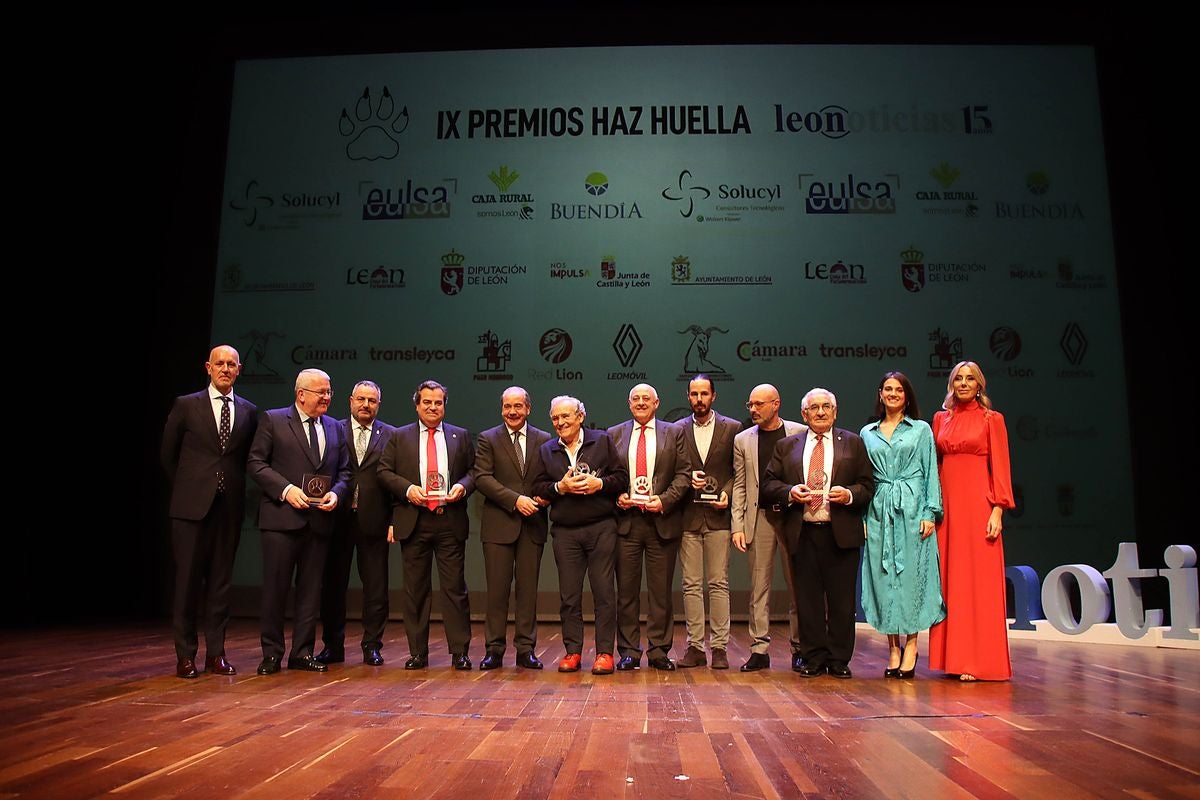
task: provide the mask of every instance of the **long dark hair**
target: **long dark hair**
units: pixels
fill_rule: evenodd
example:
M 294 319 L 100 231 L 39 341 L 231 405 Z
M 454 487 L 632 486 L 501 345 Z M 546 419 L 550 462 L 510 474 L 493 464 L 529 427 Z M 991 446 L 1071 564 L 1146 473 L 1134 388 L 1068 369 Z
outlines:
M 896 379 L 901 385 L 905 395 L 905 401 L 904 413 L 912 419 L 920 419 L 918 404 L 914 389 L 910 381 L 901 371 L 889 371 L 883 376 L 877 388 L 875 413 L 881 423 L 885 418 L 886 412 L 880 394 L 885 383 L 890 379 Z

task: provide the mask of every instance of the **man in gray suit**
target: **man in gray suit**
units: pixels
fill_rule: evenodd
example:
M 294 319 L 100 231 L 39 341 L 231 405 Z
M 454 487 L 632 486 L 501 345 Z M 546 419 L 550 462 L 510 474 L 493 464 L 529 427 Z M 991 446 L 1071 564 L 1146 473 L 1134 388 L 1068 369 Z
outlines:
M 712 631 L 712 669 L 728 669 L 727 645 L 730 627 L 728 568 L 731 527 L 730 501 L 733 487 L 733 444 L 740 427 L 740 422 L 718 413 L 713 407 L 716 397 L 715 387 L 709 375 L 698 374 L 689 382 L 688 399 L 693 411 L 691 417 L 680 421 L 692 473 L 691 493 L 683 500 L 684 527 L 680 552 L 683 597 L 687 626 L 688 647 L 685 656 L 676 663 L 680 667 L 698 667 L 707 664 L 705 649 L 704 581 L 707 577 Z
M 536 610 L 539 573 L 547 531 L 546 504 L 534 497 L 533 480 L 542 470 L 540 446 L 551 439 L 550 434 L 526 423 L 532 406 L 529 395 L 523 388 L 514 386 L 504 390 L 501 399 L 502 424 L 485 431 L 478 436 L 473 473 L 476 489 L 485 496 L 481 518 L 481 536 L 487 585 L 487 603 L 485 619 L 485 655 L 480 664 L 481 671 L 501 667 L 505 650 L 509 600 L 515 573 L 516 594 L 514 645 L 517 665 L 529 669 L 543 669 L 543 664 L 536 656 Z
M 749 633 L 752 639 L 750 656 L 740 669 L 745 673 L 770 667 L 769 603 L 774 567 L 775 552 L 779 550 L 788 590 L 790 633 L 793 667 L 800 667 L 798 622 L 795 605 L 791 563 L 783 533 L 784 515 L 780 504 L 760 503 L 759 488 L 777 443 L 786 437 L 806 430 L 805 426 L 779 417 L 781 402 L 777 389 L 769 384 L 761 384 L 753 389 L 746 404 L 755 425 L 737 435 L 734 441 L 734 474 L 732 516 L 732 544 L 747 555 L 750 574 Z
M 674 662 L 669 658 L 673 635 L 672 581 L 683 528 L 681 503 L 690 485 L 690 466 L 679 427 L 672 423 L 654 419 L 659 402 L 656 390 L 648 384 L 638 384 L 629 393 L 629 406 L 633 419 L 607 429 L 617 456 L 628 460 L 629 486 L 617 499 L 618 548 L 616 569 L 618 608 L 618 671 L 637 669 L 641 662 L 640 601 L 644 559 L 647 589 L 647 654 L 649 665 L 660 670 L 675 670 Z
M 323 649 L 315 658 L 323 664 L 338 663 L 345 661 L 346 598 L 352 560 L 357 550 L 357 569 L 362 584 L 363 664 L 380 667 L 384 662 L 381 654 L 383 634 L 389 611 L 388 550 L 387 531 L 391 516 L 391 496 L 378 480 L 377 469 L 380 456 L 394 427 L 376 418 L 381 405 L 381 388 L 370 380 L 361 380 L 353 387 L 349 403 L 351 416 L 341 422 L 348 453 L 351 476 L 347 492 L 350 501 L 339 506 L 325 569 L 321 597 L 321 612 Z

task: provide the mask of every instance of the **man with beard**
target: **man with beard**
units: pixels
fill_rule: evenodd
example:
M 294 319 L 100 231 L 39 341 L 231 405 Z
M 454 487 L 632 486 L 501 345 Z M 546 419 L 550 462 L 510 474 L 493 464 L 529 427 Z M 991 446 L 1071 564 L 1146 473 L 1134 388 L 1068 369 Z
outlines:
M 680 421 L 691 471 L 691 490 L 682 503 L 684 520 L 680 554 L 683 598 L 686 620 L 688 647 L 684 657 L 675 663 L 682 668 L 705 666 L 707 662 L 705 650 L 704 582 L 707 578 L 711 623 L 711 663 L 713 669 L 728 669 L 727 645 L 730 627 L 728 568 L 731 528 L 730 499 L 733 488 L 733 444 L 740 427 L 738 421 L 720 414 L 712 407 L 717 395 L 714 383 L 708 375 L 698 374 L 688 384 L 688 399 L 693 411 L 691 417 Z

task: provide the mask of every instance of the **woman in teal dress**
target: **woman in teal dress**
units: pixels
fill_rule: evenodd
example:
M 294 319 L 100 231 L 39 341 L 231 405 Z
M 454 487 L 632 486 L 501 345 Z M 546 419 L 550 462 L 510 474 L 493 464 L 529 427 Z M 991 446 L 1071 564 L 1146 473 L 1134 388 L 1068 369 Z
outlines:
M 885 678 L 913 678 L 918 656 L 918 634 L 946 617 L 946 608 L 941 592 L 935 522 L 943 513 L 935 444 L 930 426 L 919 418 L 917 401 L 910 381 L 901 372 L 887 372 L 880 383 L 876 408 L 878 420 L 863 427 L 860 433 L 874 468 L 876 491 L 865 519 L 866 539 L 862 561 L 862 604 L 868 623 L 888 637 L 889 655 Z M 901 634 L 907 635 L 901 647 Z

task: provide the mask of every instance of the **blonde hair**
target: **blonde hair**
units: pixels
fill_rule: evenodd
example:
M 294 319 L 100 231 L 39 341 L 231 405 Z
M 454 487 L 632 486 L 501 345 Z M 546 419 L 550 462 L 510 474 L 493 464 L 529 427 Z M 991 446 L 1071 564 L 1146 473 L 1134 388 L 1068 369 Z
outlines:
M 978 386 L 978 393 L 976 398 L 981 406 L 986 409 L 991 409 L 991 402 L 986 392 L 986 379 L 979 366 L 976 362 L 965 360 L 955 365 L 950 372 L 947 385 L 947 393 L 941 407 L 946 410 L 953 410 L 955 406 L 955 395 L 953 387 L 954 379 L 963 367 L 967 367 L 977 380 Z

